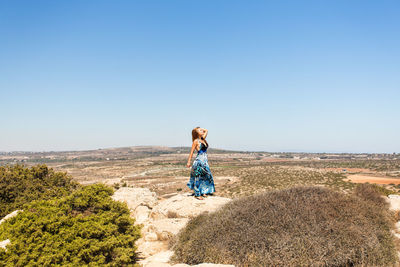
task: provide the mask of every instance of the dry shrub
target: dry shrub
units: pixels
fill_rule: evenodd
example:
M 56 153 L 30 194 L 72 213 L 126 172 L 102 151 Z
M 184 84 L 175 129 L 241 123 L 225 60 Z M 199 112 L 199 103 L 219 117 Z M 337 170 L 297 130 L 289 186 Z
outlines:
M 389 266 L 396 263 L 396 252 L 392 235 L 390 231 L 393 226 L 387 210 L 355 196 L 342 193 L 319 187 L 296 187 L 290 189 L 268 192 L 244 198 L 234 200 L 213 213 L 203 213 L 189 221 L 187 225 L 172 242 L 172 248 L 175 253 L 172 260 L 192 264 L 207 262 L 230 264 L 237 266 L 381 266 Z
M 393 211 L 394 215 L 393 216 L 393 220 L 396 222 L 400 221 L 400 211 L 396 210 L 398 211 Z
M 375 204 L 379 206 L 386 207 L 388 207 L 388 204 L 382 196 L 387 195 L 389 195 L 387 191 L 391 192 L 383 187 L 373 184 L 365 183 L 367 184 L 358 184 L 354 191 L 355 195 L 367 201 L 370 201 Z

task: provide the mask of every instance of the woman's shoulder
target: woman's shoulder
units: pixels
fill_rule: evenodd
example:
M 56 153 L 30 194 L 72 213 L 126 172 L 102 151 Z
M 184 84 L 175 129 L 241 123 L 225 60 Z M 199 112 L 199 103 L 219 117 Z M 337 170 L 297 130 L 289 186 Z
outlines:
M 201 143 L 199 139 L 195 139 L 195 141 L 194 139 L 192 144 L 196 146 L 197 148 L 197 145 Z

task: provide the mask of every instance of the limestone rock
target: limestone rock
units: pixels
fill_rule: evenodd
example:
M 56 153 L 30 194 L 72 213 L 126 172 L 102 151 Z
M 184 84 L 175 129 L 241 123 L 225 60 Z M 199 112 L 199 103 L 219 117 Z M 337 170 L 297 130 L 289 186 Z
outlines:
M 395 223 L 395 229 L 398 231 L 400 231 L 400 221 L 399 221 Z
M 223 197 L 215 196 L 208 196 L 202 200 L 198 200 L 189 194 L 185 193 L 183 194 L 179 194 L 170 198 L 164 200 L 154 207 L 150 215 L 154 219 L 160 219 L 167 218 L 172 214 L 179 218 L 188 218 L 194 216 L 196 216 L 205 211 L 213 212 L 217 209 L 230 201 L 231 199 Z
M 6 249 L 6 247 L 9 243 L 10 245 L 10 241 L 8 238 L 7 240 L 1 241 L 0 242 L 0 248 L 2 249 Z
M 117 190 L 112 197 L 113 199 L 117 201 L 126 202 L 131 211 L 135 211 L 138 206 L 145 206 L 151 209 L 152 208 L 158 203 L 157 197 L 155 192 L 151 192 L 148 188 L 138 188 L 122 187 Z
M 164 231 L 160 233 L 158 233 L 157 232 L 158 240 L 162 241 L 166 241 L 171 239 L 174 236 L 169 232 Z
M 211 196 L 207 197 L 203 200 L 199 200 L 187 193 L 177 194 L 169 198 L 158 201 L 157 197 L 155 193 L 146 188 L 129 188 L 125 187 L 117 190 L 113 196 L 113 199 L 119 201 L 125 201 L 132 212 L 131 214 L 136 218 L 136 224 L 143 224 L 141 231 L 142 236 L 136 243 L 140 260 L 139 263 L 145 267 L 191 267 L 186 264 L 178 264 L 172 265 L 168 262 L 173 253 L 172 251 L 168 250 L 168 244 L 167 240 L 178 233 L 187 223 L 190 217 L 196 216 L 204 211 L 214 211 L 232 199 L 216 196 Z M 231 267 L 234 265 L 226 265 L 218 264 L 205 263 L 194 266 L 203 267 Z
M 167 219 L 162 219 L 153 221 L 151 224 L 154 228 L 155 232 L 160 235 L 161 234 L 166 232 L 171 234 L 172 235 L 176 235 L 187 223 L 189 219 L 187 218 L 165 218 Z
M 139 205 L 134 211 L 133 214 L 135 218 L 135 224 L 144 224 L 149 218 L 149 217 L 151 210 L 146 206 Z
M 137 253 L 138 251 L 139 255 L 139 256 L 147 259 L 149 257 L 160 252 L 165 251 L 168 249 L 168 245 L 166 242 L 160 241 L 145 241 L 137 245 L 138 247 Z
M 395 232 L 397 231 L 391 230 L 391 232 L 396 238 L 400 239 L 400 234 L 398 233 Z
M 22 212 L 22 210 L 16 210 L 11 213 L 7 215 L 0 220 L 0 224 L 1 224 L 7 220 L 11 218 L 16 216 L 19 212 Z
M 168 263 L 173 253 L 174 252 L 170 250 L 166 250 L 153 255 L 140 262 L 144 267 L 159 266 L 172 266 Z
M 158 239 L 158 237 L 156 233 L 152 232 L 148 232 L 148 234 L 147 232 L 144 238 L 145 238 L 145 241 L 157 241 Z
M 387 196 L 387 202 L 390 204 L 389 209 L 395 211 L 400 211 L 400 195 L 396 195 L 392 194 Z

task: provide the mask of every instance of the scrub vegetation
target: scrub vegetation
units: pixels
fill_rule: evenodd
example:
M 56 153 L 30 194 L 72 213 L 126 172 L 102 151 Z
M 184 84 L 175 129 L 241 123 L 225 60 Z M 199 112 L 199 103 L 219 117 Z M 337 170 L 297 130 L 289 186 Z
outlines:
M 6 250 L 0 248 L 0 266 L 7 266 L 136 266 L 137 257 L 135 241 L 140 237 L 140 227 L 134 225 L 134 219 L 130 217 L 130 212 L 126 204 L 112 200 L 113 188 L 100 184 L 78 187 L 63 173 L 57 173 L 43 165 L 27 168 L 22 166 L 6 167 L 2 168 L 2 182 L 4 186 L 4 178 L 13 185 L 6 187 L 9 198 L 2 202 L 3 207 L 13 206 L 7 210 L 18 208 L 24 209 L 18 215 L 0 224 L 0 240 L 9 239 L 11 243 L 7 245 Z
M 355 190 L 355 194 L 347 194 L 320 187 L 298 187 L 261 193 L 256 195 L 236 199 L 213 213 L 204 213 L 190 220 L 186 226 L 170 244 L 175 253 L 172 260 L 189 264 L 208 262 L 226 264 L 233 264 L 237 266 L 390 266 L 396 263 L 397 256 L 394 242 L 391 232 L 393 225 L 392 216 L 388 210 L 386 202 L 381 201 L 380 193 L 373 186 L 365 185 Z
M 38 165 L 28 168 L 17 164 L 17 165 L 0 167 L 0 218 L 17 209 L 23 208 L 24 204 L 28 203 L 34 200 L 42 199 L 47 199 L 65 196 L 69 194 L 79 186 L 74 180 L 64 172 L 57 172 L 45 165 Z

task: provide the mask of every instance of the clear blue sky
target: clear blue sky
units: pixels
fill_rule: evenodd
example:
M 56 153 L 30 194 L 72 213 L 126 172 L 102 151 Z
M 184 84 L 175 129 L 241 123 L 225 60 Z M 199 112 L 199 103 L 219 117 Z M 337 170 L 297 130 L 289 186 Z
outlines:
M 0 1 L 0 151 L 30 150 L 34 151 L 91 149 L 138 145 L 191 146 L 190 131 L 195 126 L 209 128 L 209 145 L 218 148 L 248 150 L 332 152 L 400 152 L 400 1 L 338 1 L 237 1 L 233 0 L 171 1 L 10 1 Z

